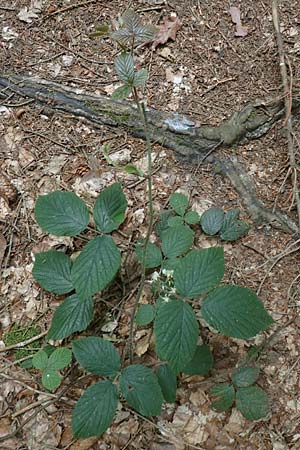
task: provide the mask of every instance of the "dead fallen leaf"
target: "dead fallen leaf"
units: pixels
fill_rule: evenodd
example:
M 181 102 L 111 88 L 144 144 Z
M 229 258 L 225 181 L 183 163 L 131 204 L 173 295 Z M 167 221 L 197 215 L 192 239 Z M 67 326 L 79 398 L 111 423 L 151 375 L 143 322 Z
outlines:
M 26 6 L 22 8 L 18 14 L 18 19 L 27 23 L 31 23 L 34 19 L 38 18 L 38 13 L 40 13 L 42 9 L 43 4 L 43 0 L 31 0 L 31 3 L 29 7 Z
M 171 17 L 165 17 L 163 23 L 158 26 L 159 30 L 154 41 L 152 45 L 152 49 L 155 49 L 158 45 L 166 43 L 169 39 L 171 39 L 175 42 L 177 32 L 180 28 L 182 24 L 178 18 L 174 16 L 169 16 Z
M 95 443 L 97 442 L 98 438 L 96 437 L 89 437 L 91 438 L 84 439 L 80 439 L 78 440 L 69 447 L 69 450 L 90 450 Z
M 248 32 L 247 28 L 243 27 L 241 23 L 240 14 L 240 9 L 237 7 L 230 7 L 229 11 L 231 15 L 232 21 L 232 22 L 236 24 L 236 29 L 235 36 L 240 37 L 245 37 L 248 33 Z

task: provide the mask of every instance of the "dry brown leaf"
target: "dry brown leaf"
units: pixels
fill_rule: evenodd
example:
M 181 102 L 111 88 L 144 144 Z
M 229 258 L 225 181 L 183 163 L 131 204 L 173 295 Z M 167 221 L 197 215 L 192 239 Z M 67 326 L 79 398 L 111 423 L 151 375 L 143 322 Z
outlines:
M 229 11 L 231 15 L 232 21 L 232 22 L 236 24 L 236 29 L 235 36 L 240 37 L 245 37 L 248 33 L 248 32 L 247 28 L 243 27 L 241 23 L 240 15 L 240 11 L 238 7 L 230 7 Z
M 73 443 L 69 448 L 69 450 L 90 450 L 93 445 L 97 442 L 98 438 L 96 437 L 89 437 L 91 438 L 84 439 L 80 439 Z
M 177 32 L 180 28 L 182 24 L 178 18 L 176 17 L 171 16 L 169 17 L 165 17 L 163 23 L 158 26 L 159 30 L 154 41 L 152 45 L 152 49 L 155 49 L 158 45 L 166 43 L 169 39 L 171 39 L 175 42 Z

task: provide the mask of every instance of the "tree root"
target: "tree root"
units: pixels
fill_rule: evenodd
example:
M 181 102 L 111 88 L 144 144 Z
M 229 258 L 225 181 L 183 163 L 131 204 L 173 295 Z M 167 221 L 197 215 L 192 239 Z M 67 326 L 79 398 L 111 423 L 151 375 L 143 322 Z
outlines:
M 149 132 L 151 140 L 173 150 L 177 157 L 187 162 L 198 163 L 207 158 L 211 162 L 217 163 L 221 173 L 229 178 L 235 188 L 241 196 L 250 214 L 255 222 L 277 224 L 285 231 L 294 233 L 299 231 L 297 225 L 285 214 L 268 210 L 257 197 L 253 184 L 235 157 L 221 160 L 211 156 L 206 158 L 217 147 L 243 143 L 261 137 L 269 131 L 274 123 L 284 115 L 284 101 L 280 99 L 257 100 L 245 106 L 241 111 L 234 113 L 229 119 L 214 127 L 206 126 L 198 126 L 189 118 L 175 114 L 164 113 L 150 108 L 146 108 L 149 125 Z M 113 127 L 122 127 L 134 136 L 145 139 L 144 129 L 139 113 L 131 102 L 116 102 L 105 96 L 94 95 L 77 89 L 33 77 L 13 76 L 0 76 L 0 84 L 3 88 L 0 94 L 2 98 L 8 97 L 13 92 L 25 97 L 34 99 L 50 108 L 84 118 L 97 125 L 107 125 Z M 299 107 L 299 103 L 296 99 L 293 105 L 295 109 Z

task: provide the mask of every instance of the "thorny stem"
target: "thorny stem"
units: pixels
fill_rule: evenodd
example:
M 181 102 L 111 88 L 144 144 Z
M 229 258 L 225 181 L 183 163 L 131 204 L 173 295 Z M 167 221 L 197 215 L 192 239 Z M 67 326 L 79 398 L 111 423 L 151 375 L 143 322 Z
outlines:
M 146 269 L 145 265 L 146 261 L 146 251 L 149 241 L 152 230 L 153 225 L 154 215 L 152 193 L 152 146 L 150 138 L 146 111 L 143 103 L 139 101 L 137 92 L 135 87 L 133 89 L 133 94 L 134 100 L 138 108 L 143 122 L 143 126 L 145 134 L 146 140 L 147 160 L 148 172 L 147 176 L 148 198 L 149 219 L 146 236 L 144 242 L 143 247 L 142 270 L 140 282 L 139 287 L 134 303 L 130 319 L 129 344 L 129 350 L 130 362 L 132 365 L 133 359 L 133 342 L 134 322 L 137 310 L 142 293 L 144 288 L 146 276 Z

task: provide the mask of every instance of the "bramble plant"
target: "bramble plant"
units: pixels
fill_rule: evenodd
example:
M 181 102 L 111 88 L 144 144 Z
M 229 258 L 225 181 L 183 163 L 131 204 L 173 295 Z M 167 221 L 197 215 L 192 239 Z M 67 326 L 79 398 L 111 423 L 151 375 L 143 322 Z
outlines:
M 110 35 L 124 46 L 129 45 L 130 51 L 121 53 L 115 60 L 116 70 L 124 85 L 116 91 L 115 98 L 123 98 L 131 93 L 144 121 L 147 142 L 148 172 L 145 178 L 148 183 L 149 225 L 145 239 L 136 243 L 135 251 L 141 266 L 141 279 L 131 318 L 129 342 L 130 352 L 129 365 L 122 363 L 119 353 L 112 343 L 100 337 L 83 337 L 72 341 L 73 354 L 83 369 L 102 378 L 86 389 L 73 410 L 72 425 L 74 437 L 86 438 L 104 433 L 113 421 L 120 397 L 145 417 L 159 415 L 164 401 L 173 403 L 176 399 L 177 375 L 182 372 L 189 375 L 207 375 L 213 367 L 213 356 L 208 344 L 199 345 L 199 313 L 211 329 L 233 338 L 250 339 L 274 323 L 256 294 L 246 287 L 222 284 L 225 268 L 223 246 L 215 246 L 204 249 L 194 248 L 195 228 L 200 226 L 203 232 L 209 235 L 219 234 L 220 240 L 235 240 L 248 232 L 248 225 L 239 219 L 239 210 L 234 209 L 225 213 L 219 208 L 211 208 L 201 216 L 189 208 L 189 199 L 181 193 L 172 194 L 169 200 L 170 210 L 163 212 L 156 226 L 157 239 L 155 243 L 149 241 L 153 220 L 151 170 L 151 146 L 147 130 L 146 112 L 138 97 L 137 87 L 143 86 L 149 74 L 143 68 L 136 72 L 134 67 L 133 50 L 137 42 L 149 40 L 150 28 L 143 27 L 135 14 L 129 9 L 122 18 L 123 27 Z M 93 295 L 104 289 L 113 281 L 121 266 L 121 253 L 110 234 L 120 227 L 126 218 L 127 201 L 120 183 L 115 183 L 102 191 L 97 198 L 92 212 L 95 225 L 94 236 L 81 250 L 74 261 L 65 253 L 55 250 L 40 253 L 36 255 L 33 271 L 34 278 L 43 288 L 55 294 L 67 296 L 54 314 L 48 335 L 48 339 L 65 339 L 86 329 L 93 319 Z M 78 236 L 90 229 L 90 213 L 86 205 L 74 192 L 56 191 L 37 198 L 35 210 L 36 221 L 45 232 L 60 236 Z M 216 385 L 212 392 L 217 397 L 212 406 L 219 411 L 228 411 L 234 403 L 248 419 L 259 419 L 269 413 L 267 394 L 255 384 L 260 370 L 251 363 L 246 363 L 234 371 L 231 384 Z M 160 360 L 156 372 L 142 364 L 133 364 L 133 327 L 151 325 L 154 331 L 156 355 Z M 58 370 L 66 366 L 70 358 L 69 349 L 57 349 L 49 356 L 42 350 L 33 357 L 33 365 L 43 371 L 43 385 L 53 390 L 60 382 Z M 151 277 L 154 304 L 139 304 L 147 275 Z M 58 351 L 63 350 L 63 358 L 59 358 Z

